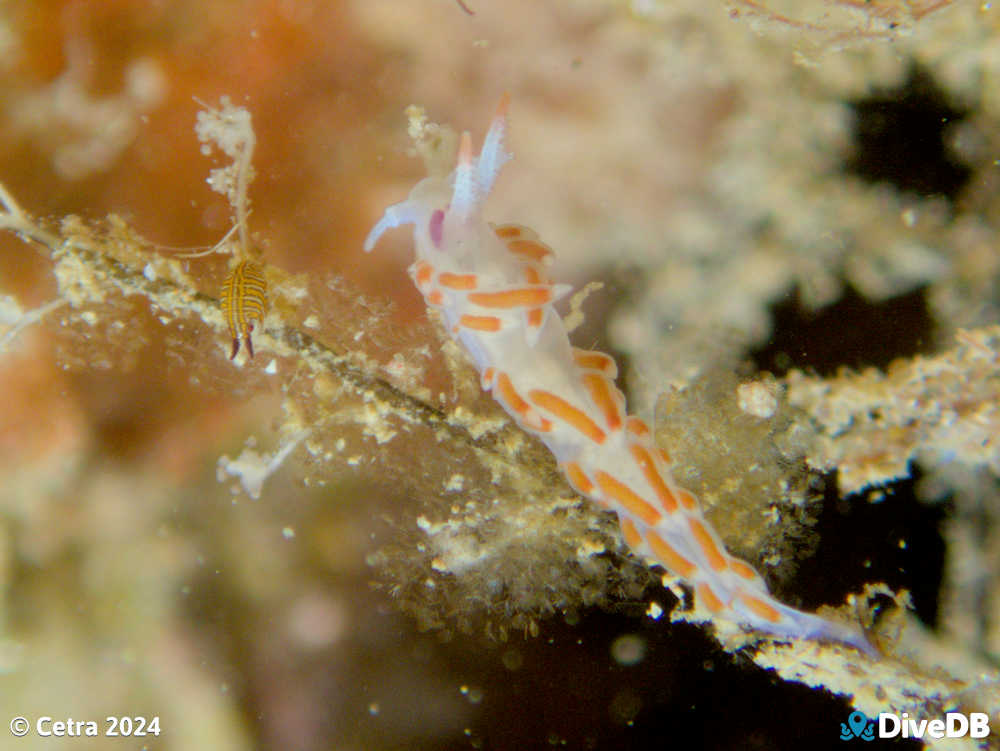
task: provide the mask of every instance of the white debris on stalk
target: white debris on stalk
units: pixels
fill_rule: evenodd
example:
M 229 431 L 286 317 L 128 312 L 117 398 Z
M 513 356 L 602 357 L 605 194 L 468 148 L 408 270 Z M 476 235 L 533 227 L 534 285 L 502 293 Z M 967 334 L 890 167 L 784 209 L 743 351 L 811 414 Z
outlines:
M 219 458 L 217 470 L 217 478 L 221 483 L 229 476 L 238 478 L 245 492 L 253 499 L 259 499 L 263 485 L 267 478 L 278 470 L 288 456 L 311 431 L 306 428 L 288 436 L 272 455 L 259 453 L 253 449 L 254 442 L 250 441 L 247 446 L 236 459 L 230 459 L 226 454 Z

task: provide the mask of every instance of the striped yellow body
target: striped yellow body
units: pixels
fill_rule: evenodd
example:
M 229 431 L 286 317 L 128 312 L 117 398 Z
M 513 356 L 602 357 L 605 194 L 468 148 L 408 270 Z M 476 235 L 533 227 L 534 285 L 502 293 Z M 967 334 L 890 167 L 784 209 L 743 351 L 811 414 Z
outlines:
M 224 282 L 221 292 L 221 308 L 232 337 L 232 353 L 230 359 L 235 359 L 239 349 L 240 339 L 244 340 L 249 356 L 253 358 L 253 349 L 251 336 L 255 325 L 261 323 L 267 308 L 267 283 L 262 270 L 259 266 L 249 261 L 241 261 L 233 269 Z

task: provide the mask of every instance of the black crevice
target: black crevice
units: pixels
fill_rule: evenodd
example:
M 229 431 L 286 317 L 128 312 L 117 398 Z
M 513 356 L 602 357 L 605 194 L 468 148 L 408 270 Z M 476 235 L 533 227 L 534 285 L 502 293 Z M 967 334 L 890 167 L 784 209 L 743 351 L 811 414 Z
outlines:
M 766 346 L 751 352 L 751 356 L 757 368 L 781 375 L 793 368 L 814 372 L 822 376 L 832 375 L 844 366 L 857 370 L 871 366 L 885 369 L 892 360 L 926 352 L 930 346 L 933 320 L 926 303 L 924 288 L 879 302 L 870 302 L 848 286 L 839 301 L 819 311 L 812 311 L 804 307 L 797 292 L 773 307 L 774 334 Z
M 897 87 L 871 90 L 866 96 L 848 102 L 854 115 L 852 147 L 845 160 L 845 171 L 872 183 L 887 182 L 901 191 L 923 196 L 939 195 L 953 201 L 969 181 L 972 170 L 949 153 L 946 130 L 969 116 L 969 110 L 953 103 L 936 83 L 928 70 L 914 63 L 905 81 Z
M 867 582 L 885 582 L 893 591 L 910 590 L 916 614 L 924 624 L 932 628 L 936 627 L 939 608 L 939 595 L 945 562 L 945 546 L 940 527 L 950 508 L 950 502 L 925 503 L 916 498 L 915 489 L 921 474 L 915 467 L 910 477 L 881 488 L 873 489 L 841 499 L 834 474 L 827 475 L 823 510 L 815 527 L 821 541 L 814 554 L 800 564 L 795 579 L 789 586 L 790 591 L 808 594 L 802 597 L 801 608 L 811 611 L 824 604 L 841 604 L 849 593 L 859 593 Z

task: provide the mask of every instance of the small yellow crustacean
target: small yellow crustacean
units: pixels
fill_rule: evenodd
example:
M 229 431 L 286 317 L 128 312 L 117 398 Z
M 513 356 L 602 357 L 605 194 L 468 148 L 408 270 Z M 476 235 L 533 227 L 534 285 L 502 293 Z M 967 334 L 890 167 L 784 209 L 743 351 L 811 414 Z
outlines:
M 243 260 L 238 263 L 224 281 L 221 292 L 221 308 L 232 337 L 232 351 L 230 361 L 236 358 L 242 338 L 251 359 L 254 355 L 251 335 L 255 326 L 261 322 L 267 309 L 267 283 L 261 267 L 250 261 Z

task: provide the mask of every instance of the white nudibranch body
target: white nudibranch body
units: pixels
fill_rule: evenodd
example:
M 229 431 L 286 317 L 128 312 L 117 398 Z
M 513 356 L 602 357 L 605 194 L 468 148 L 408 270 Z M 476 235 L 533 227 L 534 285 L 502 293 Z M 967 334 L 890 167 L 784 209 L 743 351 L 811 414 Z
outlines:
M 508 98 L 504 96 L 477 158 L 473 156 L 469 132 L 462 133 L 457 167 L 448 177 L 422 179 L 404 202 L 390 206 L 365 240 L 365 251 L 370 251 L 386 229 L 412 223 L 416 258 L 409 271 L 429 306 L 440 312 L 451 335 L 469 352 L 481 377 L 481 383 L 523 429 L 539 437 L 552 452 L 574 490 L 617 514 L 625 541 L 639 555 L 689 582 L 703 606 L 715 616 L 781 636 L 836 640 L 874 653 L 859 630 L 796 610 L 774 599 L 753 567 L 729 554 L 703 515 L 695 496 L 677 485 L 669 472 L 670 457 L 654 444 L 650 429 L 641 419 L 627 415 L 624 396 L 615 385 L 617 365 L 604 353 L 574 348 L 553 303 L 570 292 L 569 285 L 553 284 L 545 272 L 553 252 L 530 229 L 517 225 L 492 225 L 482 217 L 483 205 L 502 166 L 512 157 L 504 150 Z

